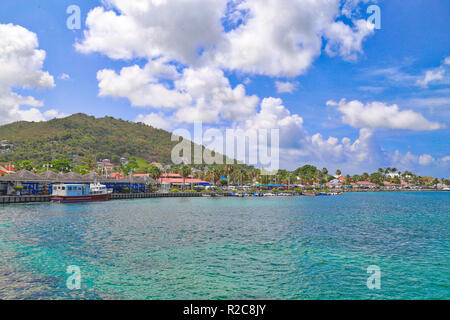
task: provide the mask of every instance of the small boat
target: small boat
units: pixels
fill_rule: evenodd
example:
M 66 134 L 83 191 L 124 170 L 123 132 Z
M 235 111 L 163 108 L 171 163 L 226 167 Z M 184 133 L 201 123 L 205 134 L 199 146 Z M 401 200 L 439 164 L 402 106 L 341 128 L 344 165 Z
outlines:
M 305 196 L 316 196 L 318 195 L 314 192 L 303 192 L 302 195 Z
M 104 201 L 109 200 L 111 192 L 107 190 L 106 186 L 99 183 L 93 183 L 89 184 L 57 184 L 53 185 L 53 190 L 52 194 L 50 198 L 52 202 L 66 203 L 79 202 L 100 201 Z

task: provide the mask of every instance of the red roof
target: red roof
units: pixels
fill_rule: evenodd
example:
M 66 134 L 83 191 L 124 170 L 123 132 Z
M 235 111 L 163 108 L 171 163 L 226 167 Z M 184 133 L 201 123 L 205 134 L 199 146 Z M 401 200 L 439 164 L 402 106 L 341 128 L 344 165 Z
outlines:
M 123 178 L 125 177 L 121 174 L 117 172 L 113 172 L 115 173 L 111 173 L 110 176 L 112 178 Z
M 396 186 L 399 184 L 392 183 L 388 181 L 385 181 L 383 182 L 385 186 Z
M 16 170 L 14 165 L 5 165 L 2 167 L 9 171 L 14 171 Z
M 376 184 L 366 181 L 358 181 L 357 184 L 360 185 L 374 185 Z
M 343 181 L 347 180 L 347 178 L 345 177 L 339 177 L 338 180 Z
M 165 174 L 161 174 L 161 178 L 182 178 L 182 176 L 180 174 L 176 173 L 163 173 Z
M 0 174 L 6 174 L 9 172 L 4 171 L 0 169 Z
M 158 182 L 163 183 L 179 184 L 188 183 L 188 184 L 193 183 L 207 183 L 207 182 L 200 179 L 188 178 L 187 177 L 184 181 L 182 177 L 180 178 L 166 178 L 162 177 L 158 179 Z
M 149 177 L 149 174 L 133 174 L 134 177 Z

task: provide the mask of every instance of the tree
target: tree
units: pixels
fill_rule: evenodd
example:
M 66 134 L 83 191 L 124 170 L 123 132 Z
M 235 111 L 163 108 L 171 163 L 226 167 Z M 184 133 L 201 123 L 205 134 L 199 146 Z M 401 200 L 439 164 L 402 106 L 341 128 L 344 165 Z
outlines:
M 342 170 L 338 169 L 336 171 L 336 175 L 339 176 L 340 176 L 342 172 L 340 171 Z
M 162 172 L 161 171 L 158 167 L 154 165 L 150 165 L 147 170 L 147 171 L 152 179 L 157 180 L 160 178 Z
M 393 183 L 395 184 L 399 184 L 397 185 L 401 184 L 401 180 L 400 180 L 399 176 L 395 176 L 393 179 Z
M 180 173 L 183 178 L 183 190 L 185 187 L 185 179 L 190 175 L 192 170 L 190 166 L 186 165 L 183 165 L 181 168 Z
M 72 162 L 69 160 L 61 158 L 55 161 L 52 161 L 51 163 L 54 169 L 58 172 L 62 172 L 66 173 L 70 171 Z
M 319 174 L 319 170 L 314 166 L 310 165 L 306 165 L 302 167 L 295 170 L 294 172 L 299 176 L 302 183 L 306 183 L 310 184 L 314 183 L 317 179 Z
M 132 162 L 129 163 L 124 166 L 123 165 L 122 172 L 125 174 L 123 175 L 127 175 L 129 174 L 137 168 L 137 164 Z
M 31 161 L 30 160 L 26 160 L 24 161 L 20 161 L 15 163 L 15 165 L 16 169 L 21 170 L 26 170 L 30 171 L 33 170 L 33 165 Z
M 351 177 L 348 173 L 346 176 L 346 180 L 344 182 L 345 185 L 350 185 L 351 181 Z
M 375 173 L 372 173 L 369 177 L 369 181 L 376 184 L 381 185 L 383 184 L 383 175 L 379 172 Z

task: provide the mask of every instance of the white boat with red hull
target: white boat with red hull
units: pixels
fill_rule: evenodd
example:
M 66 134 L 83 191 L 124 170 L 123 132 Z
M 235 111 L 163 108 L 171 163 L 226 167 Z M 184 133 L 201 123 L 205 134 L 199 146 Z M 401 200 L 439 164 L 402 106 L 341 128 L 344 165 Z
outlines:
M 107 190 L 106 186 L 98 183 L 92 183 L 90 184 L 59 184 L 53 185 L 53 191 L 51 197 L 52 202 L 66 203 L 81 202 L 100 201 L 104 201 L 109 200 L 111 192 Z

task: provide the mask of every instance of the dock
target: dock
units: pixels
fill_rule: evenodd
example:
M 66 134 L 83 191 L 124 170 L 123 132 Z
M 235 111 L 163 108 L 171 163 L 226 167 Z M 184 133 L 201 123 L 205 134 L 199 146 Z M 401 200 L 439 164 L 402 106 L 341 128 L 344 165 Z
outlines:
M 110 195 L 110 200 L 135 199 L 153 198 L 157 198 L 194 197 L 202 197 L 202 193 L 114 193 Z M 23 195 L 19 196 L 0 196 L 0 204 L 28 203 L 50 202 L 50 195 Z

